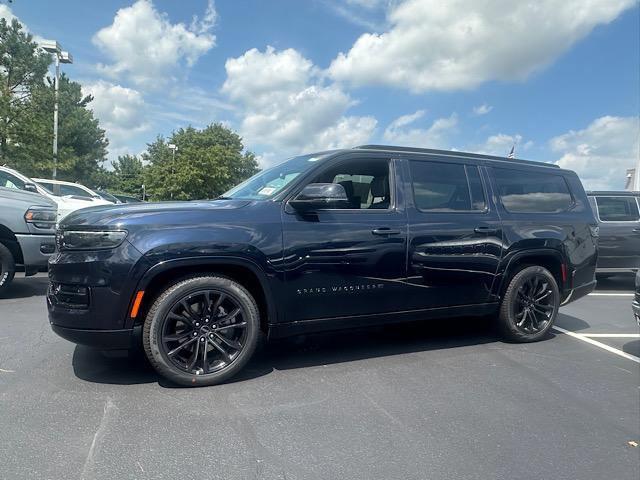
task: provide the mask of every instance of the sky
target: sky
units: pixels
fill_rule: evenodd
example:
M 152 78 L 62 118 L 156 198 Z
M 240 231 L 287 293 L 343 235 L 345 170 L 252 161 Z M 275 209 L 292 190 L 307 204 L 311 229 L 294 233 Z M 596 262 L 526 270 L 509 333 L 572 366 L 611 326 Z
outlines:
M 189 125 L 199 128 L 218 121 L 237 131 L 265 168 L 297 153 L 374 143 L 470 151 L 506 156 L 514 145 L 516 157 L 553 162 L 577 171 L 588 189 L 623 189 L 626 169 L 634 167 L 640 154 L 640 8 L 637 0 L 390 0 L 139 0 L 135 1 L 17 0 L 0 3 L 0 17 L 17 17 L 36 38 L 56 39 L 75 59 L 62 69 L 95 98 L 90 106 L 109 137 L 109 160 L 126 153 L 139 154 L 157 137 Z

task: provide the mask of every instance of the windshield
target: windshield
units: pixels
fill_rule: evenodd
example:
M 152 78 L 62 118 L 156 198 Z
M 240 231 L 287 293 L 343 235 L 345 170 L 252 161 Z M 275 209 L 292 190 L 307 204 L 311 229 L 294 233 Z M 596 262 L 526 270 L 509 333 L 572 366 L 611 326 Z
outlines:
M 266 199 L 275 195 L 281 191 L 293 180 L 300 174 L 311 168 L 315 163 L 328 155 L 326 154 L 317 154 L 294 157 L 276 166 L 258 173 L 252 177 L 223 194 L 221 198 L 242 199 L 249 199 L 253 200 L 262 199 Z

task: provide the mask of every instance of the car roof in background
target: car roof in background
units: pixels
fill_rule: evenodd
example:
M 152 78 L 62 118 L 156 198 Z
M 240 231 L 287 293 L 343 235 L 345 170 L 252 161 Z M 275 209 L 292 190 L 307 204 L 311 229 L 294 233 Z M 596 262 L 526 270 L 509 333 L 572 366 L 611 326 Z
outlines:
M 622 191 L 587 191 L 587 196 L 640 196 L 640 191 L 631 191 L 626 190 Z

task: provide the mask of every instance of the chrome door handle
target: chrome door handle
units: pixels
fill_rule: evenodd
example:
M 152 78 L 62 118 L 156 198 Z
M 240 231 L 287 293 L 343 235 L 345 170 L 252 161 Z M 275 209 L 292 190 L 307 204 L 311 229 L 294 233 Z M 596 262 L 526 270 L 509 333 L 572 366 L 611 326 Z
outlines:
M 373 231 L 370 232 L 375 235 L 399 235 L 401 232 L 398 230 L 394 230 L 387 228 L 379 228 L 371 230 Z

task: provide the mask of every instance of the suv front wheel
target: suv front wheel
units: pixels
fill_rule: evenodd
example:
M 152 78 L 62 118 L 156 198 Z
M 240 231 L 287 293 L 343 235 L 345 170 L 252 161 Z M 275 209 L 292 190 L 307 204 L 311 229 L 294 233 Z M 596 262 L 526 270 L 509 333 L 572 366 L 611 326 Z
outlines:
M 553 275 L 546 268 L 539 266 L 528 266 L 519 271 L 510 281 L 502 300 L 498 318 L 498 327 L 502 334 L 507 340 L 519 342 L 531 342 L 539 340 L 546 336 L 557 316 L 560 302 L 559 288 Z
M 0 243 L 0 293 L 2 293 L 9 285 L 12 281 L 14 277 L 15 273 L 15 261 L 13 256 L 11 252 L 4 244 Z
M 143 344 L 147 358 L 160 374 L 176 383 L 184 385 L 214 385 L 229 379 L 242 369 L 254 352 L 260 335 L 259 310 L 253 297 L 244 287 L 228 278 L 219 276 L 200 276 L 185 279 L 167 288 L 155 301 L 147 314 L 143 330 Z

